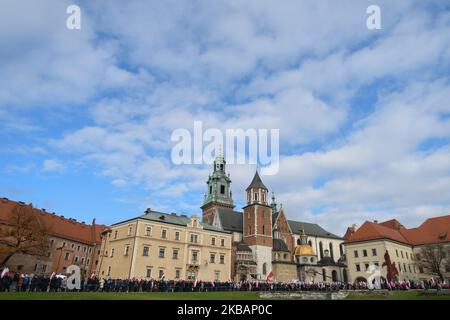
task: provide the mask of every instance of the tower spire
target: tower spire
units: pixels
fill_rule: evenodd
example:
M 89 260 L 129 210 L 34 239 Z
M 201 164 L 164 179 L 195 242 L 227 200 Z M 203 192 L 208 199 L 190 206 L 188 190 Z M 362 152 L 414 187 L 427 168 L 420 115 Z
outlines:
M 277 206 L 277 204 L 275 200 L 275 195 L 273 191 L 272 192 L 272 197 L 271 208 L 272 214 L 274 214 L 278 211 Z

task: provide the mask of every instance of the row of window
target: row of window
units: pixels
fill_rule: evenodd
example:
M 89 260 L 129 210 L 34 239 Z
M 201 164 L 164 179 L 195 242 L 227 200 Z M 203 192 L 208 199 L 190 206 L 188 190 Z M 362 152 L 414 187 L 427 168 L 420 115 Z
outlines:
M 195 250 L 192 251 L 191 261 L 194 262 L 198 262 L 198 255 L 199 251 Z M 143 246 L 142 256 L 149 256 L 150 251 L 150 247 L 148 246 Z M 166 248 L 161 247 L 159 250 L 158 257 L 161 258 L 165 258 L 166 252 Z M 172 259 L 178 259 L 179 255 L 179 249 L 173 249 L 172 252 Z M 211 253 L 209 262 L 212 263 L 216 263 L 216 253 Z M 220 253 L 219 257 L 219 261 L 220 265 L 225 263 L 225 255 Z M 124 256 L 128 256 L 129 254 L 130 247 L 131 246 L 127 245 L 124 248 Z M 110 253 L 110 257 L 114 257 L 115 250 L 112 248 Z M 107 251 L 104 255 L 108 255 Z
M 198 243 L 198 238 L 199 240 L 198 234 L 190 234 L 190 242 L 194 243 Z M 160 237 L 163 239 L 167 239 L 168 238 L 167 233 L 167 229 L 161 229 L 161 233 Z M 145 235 L 150 237 L 152 234 L 152 227 L 150 226 L 146 226 Z M 180 231 L 175 231 L 174 234 L 174 240 L 179 241 L 180 239 Z M 211 245 L 216 245 L 216 237 L 211 237 Z M 221 238 L 220 240 L 220 244 L 223 248 L 225 245 L 225 239 Z M 115 230 L 114 235 L 114 239 L 118 239 L 118 230 Z M 128 233 L 129 237 L 132 233 L 132 226 L 129 226 Z
M 92 252 L 92 247 L 89 247 L 85 246 L 81 247 L 81 245 L 77 245 L 77 247 L 74 243 L 71 243 L 70 246 L 70 248 L 79 252 L 82 250 L 85 254 L 87 251 L 90 255 Z M 66 248 L 67 244 L 65 241 L 63 241 L 60 246 L 60 248 Z M 55 241 L 53 238 L 50 242 L 51 245 L 53 246 L 55 242 Z M 75 245 L 76 246 L 76 250 L 75 247 Z
M 393 264 L 397 266 L 399 272 L 403 272 L 408 273 L 406 272 L 413 273 L 417 273 L 417 270 L 415 265 L 411 265 L 411 264 L 406 265 L 406 263 L 397 263 L 393 262 Z M 356 265 L 355 263 L 356 271 L 359 272 L 361 271 L 361 266 L 358 262 Z M 367 270 L 368 272 L 370 263 L 365 263 L 364 266 L 366 272 Z M 379 267 L 379 262 L 374 262 L 373 264 L 378 267 Z M 419 268 L 419 272 L 423 274 L 423 270 L 420 266 Z
M 408 260 L 413 260 L 413 254 L 408 252 L 400 251 L 397 248 L 396 251 L 396 257 L 398 258 L 401 256 L 402 259 L 406 258 Z M 362 250 L 362 255 L 363 257 L 367 257 L 368 255 L 368 251 L 365 249 Z M 372 256 L 377 256 L 377 250 L 374 248 L 371 249 Z M 354 257 L 357 258 L 359 257 L 359 252 L 358 250 L 354 250 Z
M 90 265 L 91 263 L 91 262 L 90 258 L 85 259 L 85 257 L 82 257 L 81 260 L 81 264 L 84 265 L 86 261 L 86 265 Z M 64 260 L 67 261 L 71 260 L 70 259 L 70 253 L 68 252 L 66 252 L 64 256 Z M 80 260 L 78 256 L 74 256 L 73 261 L 73 263 L 78 263 Z M 96 260 L 95 263 L 95 265 L 98 265 L 98 260 Z
M 365 249 L 363 249 L 362 252 L 362 256 L 364 257 L 368 257 L 368 251 Z M 376 248 L 372 248 L 371 251 L 372 256 L 377 256 L 377 252 Z M 359 253 L 358 250 L 354 250 L 354 257 L 357 258 L 359 257 Z

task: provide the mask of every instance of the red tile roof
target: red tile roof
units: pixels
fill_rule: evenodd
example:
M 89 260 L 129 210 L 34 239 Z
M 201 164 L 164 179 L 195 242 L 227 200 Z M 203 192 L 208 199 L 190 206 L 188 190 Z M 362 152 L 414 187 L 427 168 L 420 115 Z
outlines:
M 345 239 L 344 243 L 350 243 L 373 240 L 380 239 L 388 239 L 410 245 L 436 244 L 439 243 L 450 242 L 450 215 L 447 215 L 428 219 L 418 227 L 409 229 L 405 228 L 401 223 L 394 219 L 380 223 L 378 223 L 367 221 L 358 229 L 353 233 L 346 233 L 347 238 Z
M 11 213 L 15 206 L 29 206 L 39 218 L 44 227 L 47 229 L 50 235 L 87 244 L 99 244 L 101 240 L 100 236 L 102 231 L 107 227 L 103 225 L 99 225 L 95 224 L 95 220 L 90 225 L 59 216 L 55 214 L 47 212 L 41 209 L 33 208 L 31 204 L 28 205 L 22 202 L 11 201 L 5 198 L 0 198 L 0 223 L 8 223 L 10 213 Z

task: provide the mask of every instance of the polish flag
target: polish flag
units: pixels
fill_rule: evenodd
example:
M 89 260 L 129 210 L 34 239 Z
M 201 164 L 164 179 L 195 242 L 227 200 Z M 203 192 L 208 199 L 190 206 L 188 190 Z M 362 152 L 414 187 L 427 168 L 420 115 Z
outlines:
M 195 278 L 193 284 L 193 288 L 195 288 L 197 284 L 197 278 Z
M 5 267 L 2 272 L 1 274 L 1 278 L 2 278 L 9 273 L 9 268 Z

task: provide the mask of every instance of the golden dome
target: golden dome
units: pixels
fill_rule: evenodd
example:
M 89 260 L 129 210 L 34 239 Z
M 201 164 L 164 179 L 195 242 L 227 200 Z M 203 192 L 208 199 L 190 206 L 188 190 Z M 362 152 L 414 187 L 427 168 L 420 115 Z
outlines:
M 310 245 L 306 245 L 300 245 L 296 247 L 294 255 L 297 256 L 315 256 L 315 254 L 313 249 Z

